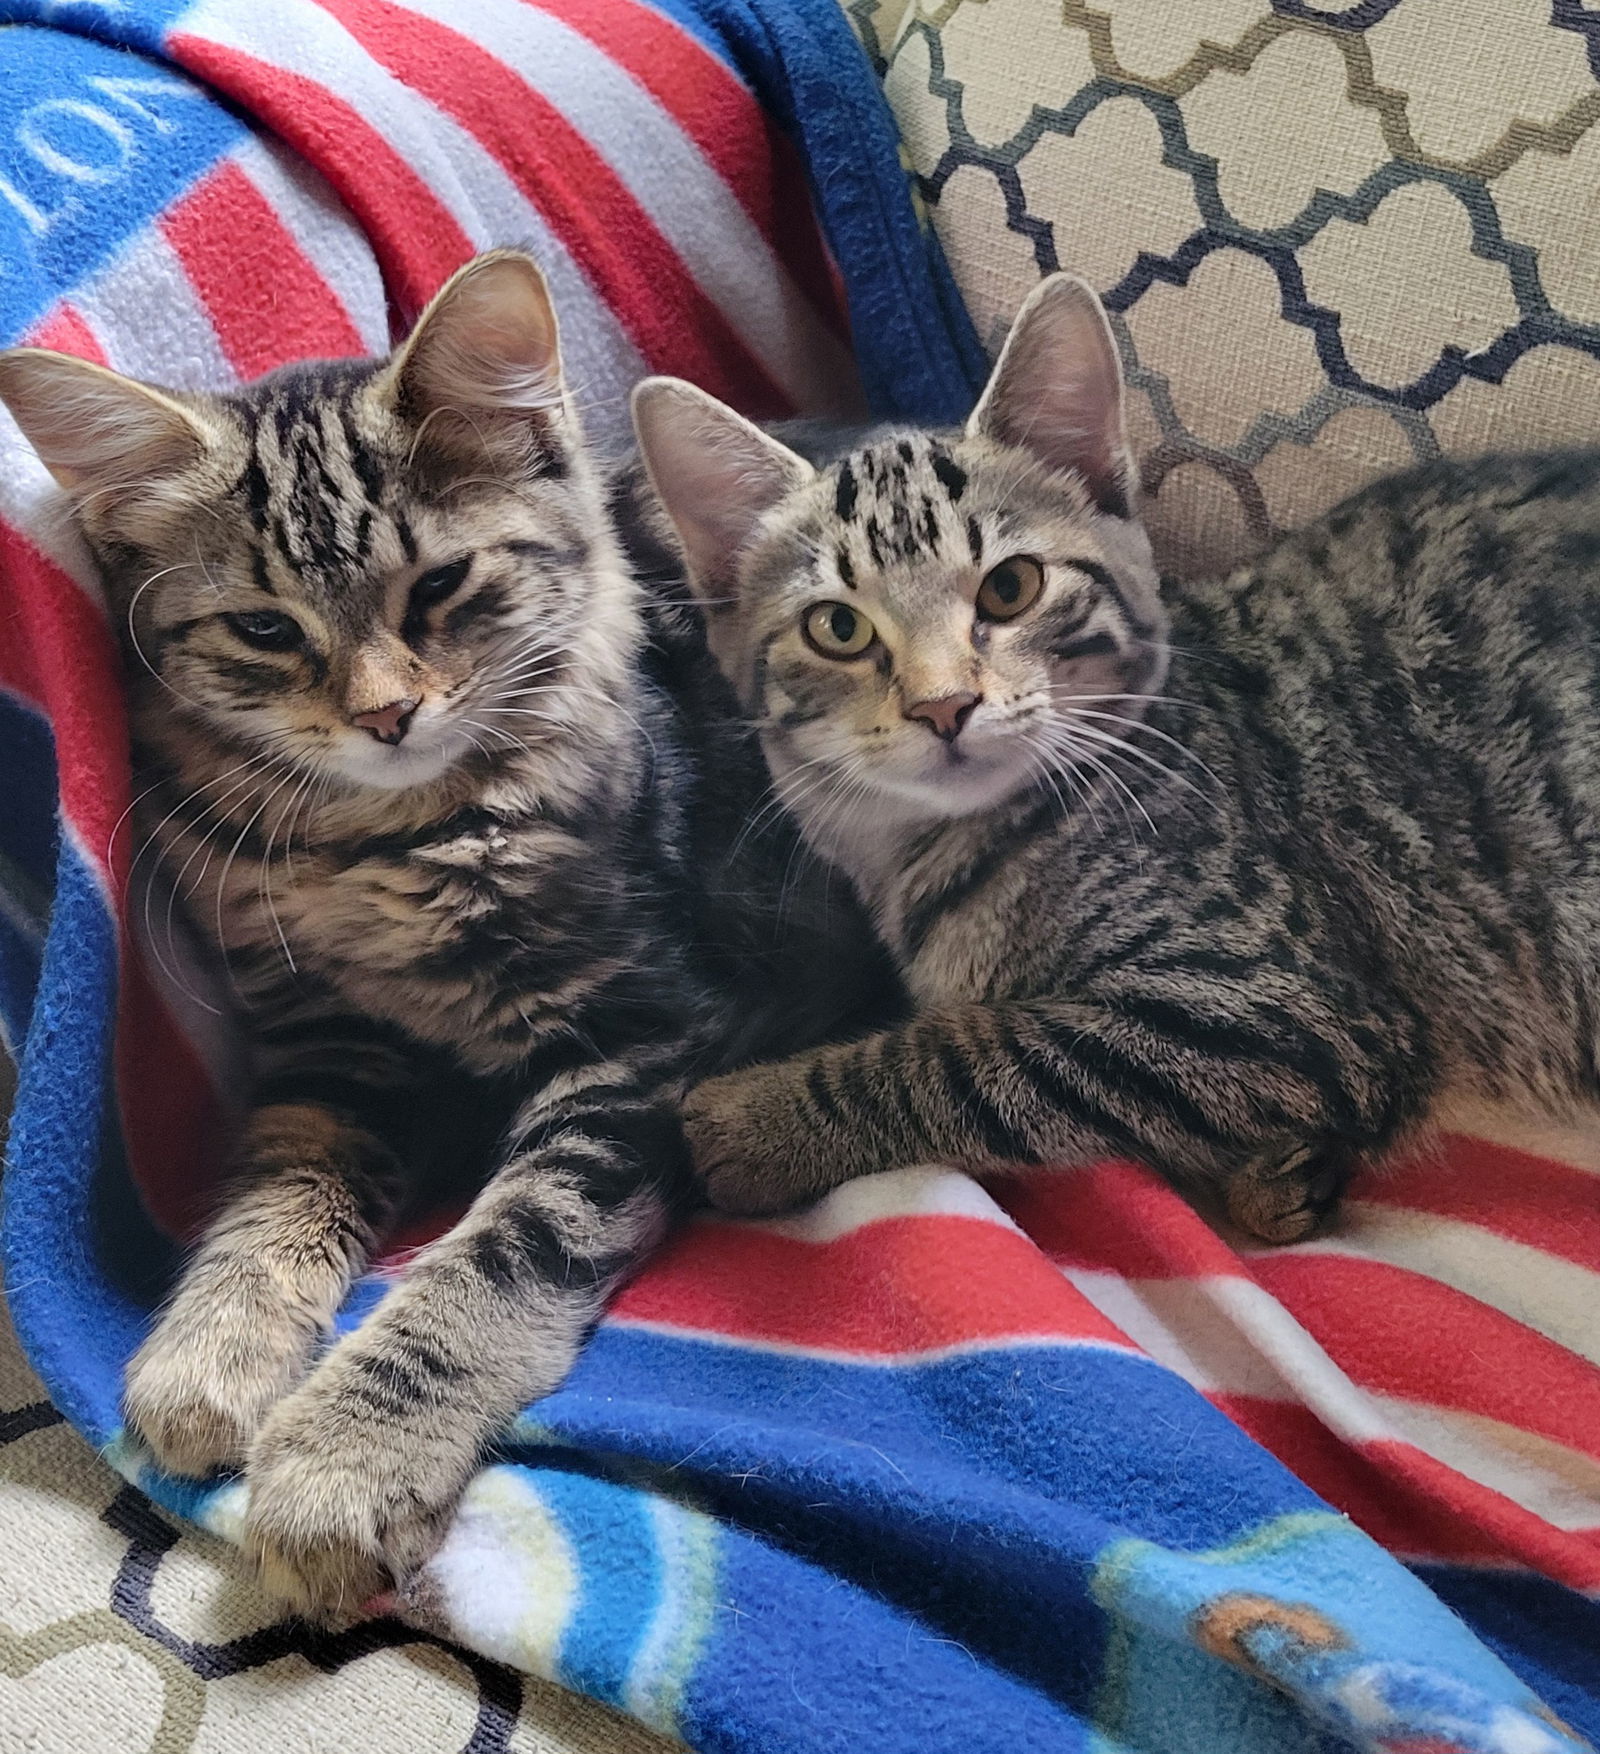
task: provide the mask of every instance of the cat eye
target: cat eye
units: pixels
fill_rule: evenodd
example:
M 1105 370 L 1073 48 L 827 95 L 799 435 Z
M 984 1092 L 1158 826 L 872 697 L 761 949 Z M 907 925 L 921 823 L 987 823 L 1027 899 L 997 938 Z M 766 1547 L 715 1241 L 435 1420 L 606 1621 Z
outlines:
M 410 606 L 414 609 L 425 609 L 443 601 L 453 594 L 465 580 L 471 564 L 470 556 L 425 571 L 413 583 L 410 594 Z
M 993 567 L 983 578 L 976 597 L 976 610 L 980 618 L 992 622 L 1004 622 L 1020 616 L 1038 600 L 1044 586 L 1044 569 L 1038 561 L 1028 556 L 1014 556 Z
M 263 650 L 284 651 L 295 649 L 303 642 L 303 632 L 298 623 L 288 615 L 271 611 L 229 613 L 222 617 L 233 633 L 246 643 Z
M 835 660 L 861 656 L 873 643 L 876 636 L 873 624 L 850 605 L 840 602 L 824 602 L 814 606 L 807 612 L 803 622 L 803 630 L 808 643 L 821 655 Z

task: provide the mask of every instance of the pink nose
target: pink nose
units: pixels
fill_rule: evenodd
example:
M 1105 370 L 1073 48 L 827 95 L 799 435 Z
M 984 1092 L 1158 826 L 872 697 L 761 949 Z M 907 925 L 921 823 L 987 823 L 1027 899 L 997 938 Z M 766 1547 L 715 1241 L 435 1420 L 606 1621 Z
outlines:
M 353 715 L 350 722 L 355 726 L 367 729 L 376 740 L 388 745 L 398 745 L 406 734 L 419 702 L 412 697 L 392 702 L 378 709 Z
M 972 692 L 958 692 L 940 698 L 920 701 L 905 707 L 904 715 L 907 719 L 924 722 L 943 742 L 953 742 L 966 724 L 975 708 L 981 702 L 982 696 Z

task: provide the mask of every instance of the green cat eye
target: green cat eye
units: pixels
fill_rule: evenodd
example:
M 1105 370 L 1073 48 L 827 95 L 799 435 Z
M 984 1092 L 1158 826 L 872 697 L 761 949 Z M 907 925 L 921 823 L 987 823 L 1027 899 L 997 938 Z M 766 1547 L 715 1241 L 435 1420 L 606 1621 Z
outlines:
M 862 655 L 872 644 L 876 636 L 873 624 L 857 610 L 842 602 L 824 602 L 813 606 L 806 614 L 802 626 L 807 641 L 820 655 L 835 659 L 853 658 Z
M 976 599 L 976 608 L 979 618 L 993 622 L 1004 622 L 1020 616 L 1038 600 L 1044 586 L 1044 570 L 1040 562 L 1029 556 L 1014 556 L 993 567 L 983 578 Z
M 246 643 L 262 650 L 287 651 L 298 647 L 303 641 L 303 633 L 298 623 L 289 615 L 270 611 L 230 613 L 222 618 L 234 634 Z

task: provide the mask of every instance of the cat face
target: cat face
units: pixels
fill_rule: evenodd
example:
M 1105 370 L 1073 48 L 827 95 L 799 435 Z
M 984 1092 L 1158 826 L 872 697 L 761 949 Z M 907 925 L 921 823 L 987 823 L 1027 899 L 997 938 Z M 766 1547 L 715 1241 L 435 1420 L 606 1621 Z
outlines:
M 480 764 L 582 724 L 584 703 L 630 651 L 632 596 L 617 567 L 598 491 L 584 464 L 576 420 L 562 393 L 555 321 L 540 275 L 527 258 L 504 251 L 473 261 L 444 288 L 392 359 L 289 368 L 227 397 L 168 393 L 62 355 L 22 349 L 0 357 L 0 393 L 63 488 L 100 560 L 132 647 L 130 675 L 164 714 L 247 758 L 256 753 L 347 785 L 390 790 L 429 783 L 461 764 Z
M 958 434 L 890 433 L 820 471 L 696 390 L 661 378 L 642 385 L 634 403 L 642 447 L 659 495 L 678 530 L 721 664 L 759 725 L 772 763 L 803 816 L 854 801 L 863 820 L 955 817 L 991 808 L 1029 786 L 1067 783 L 1101 763 L 1118 722 L 1138 715 L 1166 672 L 1165 621 L 1148 540 L 1134 516 L 1118 356 L 1099 304 L 1083 284 L 1062 275 L 1041 284 L 1024 307 L 969 425 Z

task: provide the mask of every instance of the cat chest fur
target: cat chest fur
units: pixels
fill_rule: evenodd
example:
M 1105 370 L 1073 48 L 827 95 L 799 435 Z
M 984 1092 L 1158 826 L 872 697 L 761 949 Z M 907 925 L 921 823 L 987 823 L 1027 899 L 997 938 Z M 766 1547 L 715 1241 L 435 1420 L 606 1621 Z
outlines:
M 1018 932 L 1026 934 L 1027 899 L 1031 891 L 1026 842 L 1014 847 L 1009 835 L 989 823 L 979 835 L 964 824 L 951 824 L 925 849 L 910 855 L 903 864 L 862 887 L 887 942 L 895 949 L 910 993 L 922 1005 L 953 1004 L 1000 997 L 1011 990 L 1018 968 Z
M 461 832 L 422 834 L 412 842 L 334 843 L 311 854 L 278 852 L 265 861 L 238 861 L 214 889 L 190 902 L 199 920 L 219 923 L 224 956 L 244 951 L 259 974 L 242 988 L 247 1010 L 268 1012 L 308 977 L 327 984 L 352 1010 L 388 1021 L 486 1072 L 507 1068 L 635 953 L 634 934 L 622 918 L 617 864 L 558 824 L 536 819 L 507 823 L 483 815 Z

